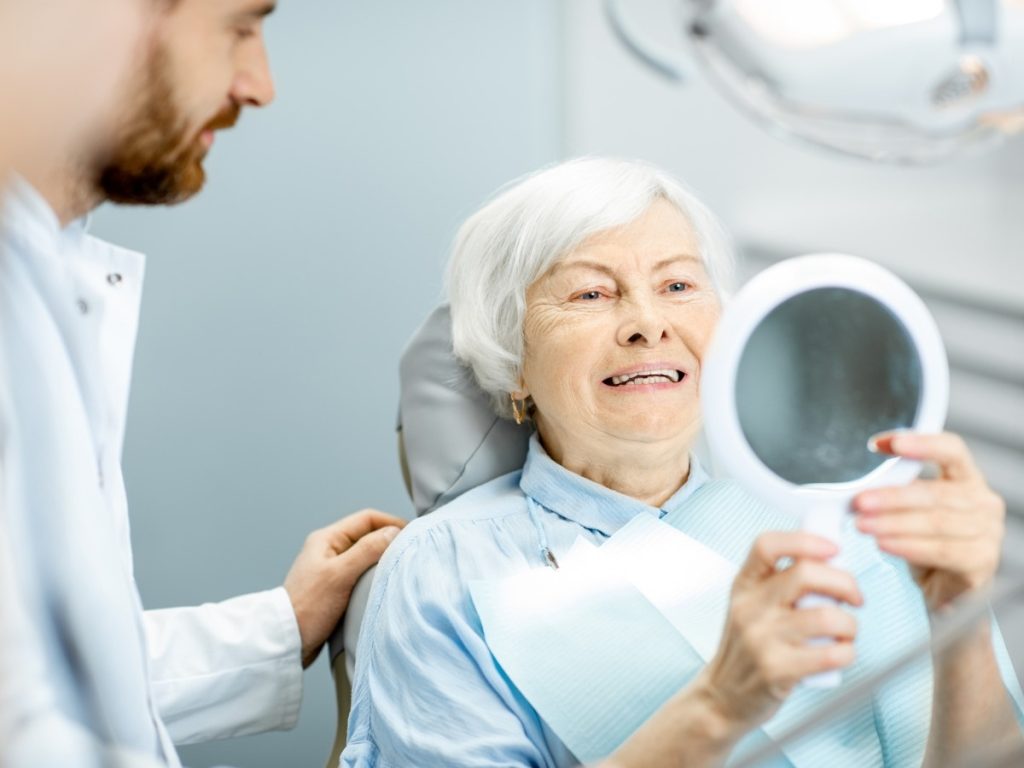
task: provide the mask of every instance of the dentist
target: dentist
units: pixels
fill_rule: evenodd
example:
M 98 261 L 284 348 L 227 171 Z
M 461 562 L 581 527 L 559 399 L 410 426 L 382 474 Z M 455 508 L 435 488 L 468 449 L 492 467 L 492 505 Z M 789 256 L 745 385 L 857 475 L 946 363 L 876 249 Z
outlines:
M 378 559 L 404 522 L 376 510 L 364 510 L 310 534 L 280 588 L 198 607 L 144 612 L 133 578 L 127 504 L 120 462 L 143 275 L 143 256 L 88 236 L 82 218 L 102 202 L 164 206 L 187 200 L 204 186 L 203 161 L 218 131 L 232 126 L 244 108 L 266 106 L 275 96 L 263 38 L 264 18 L 274 10 L 274 0 L 137 0 L 150 5 L 158 18 L 144 37 L 138 61 L 87 151 L 54 151 L 45 164 L 19 167 L 5 197 L 0 255 L 0 525 L 1 609 L 17 631 L 0 634 L 0 761 L 8 768 L 41 765 L 181 765 L 173 746 L 294 726 L 302 696 L 302 669 L 313 661 L 346 608 L 355 580 Z

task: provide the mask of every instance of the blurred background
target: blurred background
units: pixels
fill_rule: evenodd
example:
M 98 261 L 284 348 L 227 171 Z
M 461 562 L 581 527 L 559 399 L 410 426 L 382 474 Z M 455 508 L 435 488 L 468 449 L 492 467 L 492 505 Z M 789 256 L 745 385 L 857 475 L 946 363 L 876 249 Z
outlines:
M 1024 138 L 991 152 L 921 168 L 880 166 L 782 142 L 749 121 L 696 74 L 683 86 L 656 78 L 623 49 L 612 33 L 599 0 L 389 0 L 303 3 L 283 0 L 266 28 L 278 100 L 221 137 L 207 164 L 210 182 L 201 196 L 176 209 L 101 209 L 94 218 L 95 234 L 150 255 L 124 461 L 132 514 L 137 580 L 148 608 L 197 603 L 279 585 L 308 531 L 367 505 L 410 516 L 396 456 L 397 361 L 406 340 L 440 297 L 442 268 L 456 228 L 497 186 L 547 163 L 588 152 L 646 159 L 675 173 L 718 212 L 741 246 L 745 276 L 780 258 L 814 250 L 845 251 L 878 260 L 908 280 L 933 308 L 949 348 L 953 375 L 950 427 L 967 436 L 979 461 L 1012 508 L 1007 560 L 1024 562 Z M 327 758 L 337 720 L 328 666 L 323 656 L 307 673 L 303 711 L 295 731 L 182 749 L 189 766 L 318 766 Z M 672 0 L 630 0 L 631 21 L 652 40 L 675 46 L 679 38 Z

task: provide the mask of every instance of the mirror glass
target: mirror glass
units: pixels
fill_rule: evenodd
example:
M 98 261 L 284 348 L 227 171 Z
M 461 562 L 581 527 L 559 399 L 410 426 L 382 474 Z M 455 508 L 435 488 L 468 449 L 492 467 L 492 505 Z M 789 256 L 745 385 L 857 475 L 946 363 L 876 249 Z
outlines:
M 811 290 L 791 297 L 766 314 L 750 336 L 742 352 L 736 376 L 736 401 L 741 428 L 747 441 L 762 463 L 784 480 L 801 485 L 853 482 L 881 465 L 888 457 L 871 452 L 866 445 L 871 436 L 885 430 L 914 427 L 922 396 L 922 366 L 916 347 L 902 322 L 879 301 L 856 290 L 830 287 Z

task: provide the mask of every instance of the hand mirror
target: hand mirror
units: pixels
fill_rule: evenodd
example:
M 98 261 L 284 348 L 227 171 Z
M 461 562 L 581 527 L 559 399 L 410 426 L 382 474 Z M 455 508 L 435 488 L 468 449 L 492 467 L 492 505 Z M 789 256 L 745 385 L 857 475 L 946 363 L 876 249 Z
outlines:
M 855 495 L 868 488 L 907 483 L 919 473 L 921 463 L 872 452 L 868 442 L 876 433 L 903 428 L 932 433 L 942 430 L 948 402 L 948 364 L 938 328 L 920 298 L 898 277 L 870 261 L 850 256 L 831 254 L 804 256 L 780 262 L 757 275 L 728 303 L 703 363 L 701 397 L 706 438 L 719 466 L 756 496 L 779 509 L 800 515 L 804 528 L 838 543 L 843 520 Z M 836 672 L 807 680 L 812 685 L 836 685 L 841 677 Z M 823 599 L 812 595 L 800 604 L 812 604 Z

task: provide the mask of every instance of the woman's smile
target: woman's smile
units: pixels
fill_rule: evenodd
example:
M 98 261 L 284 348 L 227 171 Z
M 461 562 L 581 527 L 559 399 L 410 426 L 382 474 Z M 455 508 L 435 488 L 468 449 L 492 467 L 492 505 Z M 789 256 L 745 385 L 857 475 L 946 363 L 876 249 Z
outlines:
M 645 393 L 653 393 L 678 390 L 686 383 L 689 377 L 681 365 L 670 362 L 653 362 L 645 364 L 638 364 L 622 369 L 611 375 L 602 379 L 602 385 L 618 393 L 624 394 Z

